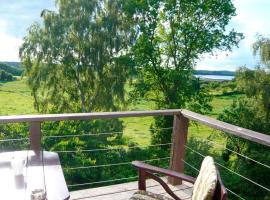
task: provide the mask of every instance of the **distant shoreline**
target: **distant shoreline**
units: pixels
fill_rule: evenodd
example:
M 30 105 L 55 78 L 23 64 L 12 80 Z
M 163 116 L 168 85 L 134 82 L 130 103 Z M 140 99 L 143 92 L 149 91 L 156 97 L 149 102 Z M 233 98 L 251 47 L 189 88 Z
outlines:
M 230 76 L 226 75 L 228 76 L 221 75 L 223 76 L 219 75 L 195 75 L 195 77 L 199 78 L 205 81 L 221 81 L 219 82 L 224 81 L 229 81 L 233 80 L 235 76 Z
M 235 72 L 233 71 L 221 70 L 219 71 L 215 70 L 217 71 L 203 70 L 195 70 L 195 75 L 207 75 L 222 76 L 235 76 Z
M 195 70 L 195 75 L 196 77 L 200 77 L 205 80 L 224 80 L 232 80 L 235 75 L 235 73 L 234 71 L 222 70 Z M 21 71 L 22 69 L 22 67 L 20 62 L 16 62 L 0 61 L 0 63 L 4 63 L 12 67 L 19 68 Z M 220 77 L 215 77 L 218 76 Z

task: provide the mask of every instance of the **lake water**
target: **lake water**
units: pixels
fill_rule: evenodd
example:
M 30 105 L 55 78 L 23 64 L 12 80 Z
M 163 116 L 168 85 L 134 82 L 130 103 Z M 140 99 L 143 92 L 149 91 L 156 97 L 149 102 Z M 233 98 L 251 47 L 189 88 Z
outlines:
M 219 80 L 231 80 L 235 77 L 233 76 L 227 76 L 213 75 L 195 75 L 195 76 L 200 78 L 203 79 Z

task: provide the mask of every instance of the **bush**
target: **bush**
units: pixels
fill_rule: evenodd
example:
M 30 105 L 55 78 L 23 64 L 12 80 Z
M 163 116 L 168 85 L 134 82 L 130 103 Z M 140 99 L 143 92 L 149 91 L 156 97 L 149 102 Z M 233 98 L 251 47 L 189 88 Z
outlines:
M 13 81 L 15 78 L 12 76 L 13 75 L 5 71 L 1 70 L 0 71 L 0 81 Z
M 23 69 L 19 67 L 18 68 L 16 67 L 11 66 L 7 64 L 3 63 L 0 62 L 0 70 L 2 70 L 13 75 L 14 76 L 21 76 L 23 72 Z

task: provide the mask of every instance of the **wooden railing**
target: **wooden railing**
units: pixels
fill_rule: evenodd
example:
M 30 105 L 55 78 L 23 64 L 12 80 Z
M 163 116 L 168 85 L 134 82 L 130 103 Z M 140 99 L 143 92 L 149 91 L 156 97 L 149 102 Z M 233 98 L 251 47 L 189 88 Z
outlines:
M 187 139 L 188 131 L 188 127 L 189 119 L 206 125 L 217 130 L 223 131 L 227 133 L 238 137 L 270 147 L 270 136 L 257 132 L 247 129 L 243 128 L 227 123 L 187 110 L 183 109 L 178 111 L 180 112 L 174 116 L 173 134 L 172 136 L 173 138 L 170 165 L 172 170 L 180 172 L 184 172 L 184 161 L 183 163 L 185 152 L 185 146 Z M 169 181 L 170 183 L 175 185 L 177 184 L 181 184 L 181 181 L 176 179 L 171 178 Z
M 264 145 L 270 147 L 270 136 L 236 126 L 196 113 L 187 110 L 181 109 L 175 109 L 173 110 L 166 110 L 144 111 L 115 112 L 89 113 L 60 114 L 36 115 L 8 116 L 0 116 L 0 123 L 17 123 L 26 122 L 30 124 L 29 132 L 30 144 L 30 148 L 35 151 L 39 152 L 41 148 L 41 139 L 42 135 L 41 128 L 43 122 L 48 121 L 80 120 L 107 119 L 117 118 L 134 117 L 157 116 L 174 116 L 171 153 L 170 164 L 171 169 L 178 172 L 184 172 L 184 162 L 183 162 L 185 154 L 185 145 L 187 141 L 188 129 L 189 120 L 191 120 L 199 122 L 215 129 L 223 131 L 238 137 Z M 168 180 L 172 184 L 179 184 L 182 182 L 172 178 Z

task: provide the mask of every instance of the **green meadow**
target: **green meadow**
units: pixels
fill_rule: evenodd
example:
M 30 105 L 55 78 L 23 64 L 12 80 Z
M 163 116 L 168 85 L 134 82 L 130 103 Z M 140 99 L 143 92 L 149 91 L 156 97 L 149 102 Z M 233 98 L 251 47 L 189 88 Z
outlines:
M 31 96 L 31 92 L 26 83 L 24 79 L 18 79 L 17 81 L 9 82 L 4 82 L 0 83 L 0 115 L 16 115 L 31 114 L 35 113 L 33 97 Z M 150 144 L 151 135 L 150 130 L 150 126 L 153 121 L 153 117 L 141 117 L 137 118 L 126 118 L 122 119 L 124 123 L 124 138 L 129 141 L 142 145 L 146 145 Z M 240 95 L 229 95 L 225 96 L 215 96 L 211 103 L 213 107 L 212 112 L 208 114 L 212 117 L 216 117 L 238 97 Z M 202 125 L 191 122 L 189 129 L 189 137 L 193 137 L 197 139 L 201 139 L 209 137 L 213 133 L 217 132 L 212 129 Z M 136 105 L 132 104 L 128 107 L 128 110 L 150 110 L 154 109 L 153 103 L 145 101 L 139 101 Z M 223 140 L 219 137 L 216 137 L 216 140 Z M 127 91 L 131 90 L 127 86 Z M 163 128 L 169 128 L 168 126 Z
M 19 80 L 11 82 L 0 82 L 0 115 L 15 115 L 30 114 L 35 113 L 33 97 L 31 96 L 31 92 L 26 83 L 24 79 L 20 80 Z

